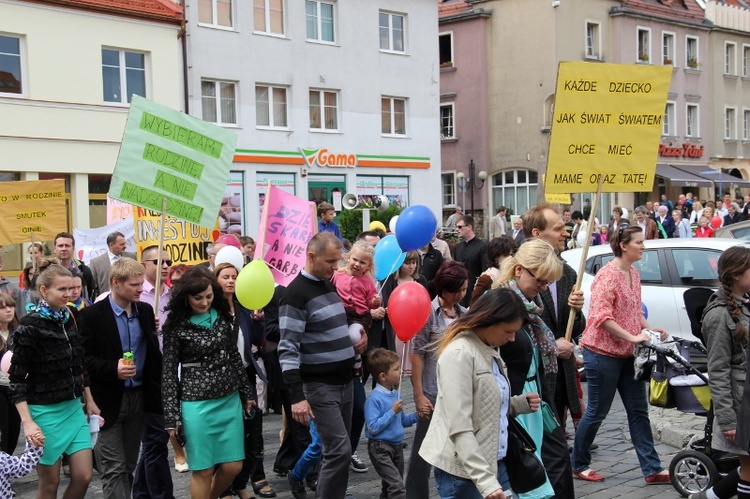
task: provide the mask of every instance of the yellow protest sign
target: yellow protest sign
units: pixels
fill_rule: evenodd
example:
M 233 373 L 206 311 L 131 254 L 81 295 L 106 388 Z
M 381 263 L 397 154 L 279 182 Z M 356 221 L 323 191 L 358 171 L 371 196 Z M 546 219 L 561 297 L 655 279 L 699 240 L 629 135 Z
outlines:
M 195 265 L 207 261 L 208 257 L 206 247 L 220 236 L 218 224 L 213 230 L 172 217 L 166 217 L 164 228 L 164 244 L 174 264 L 180 264 Z M 136 247 L 136 252 L 139 256 L 143 250 L 150 246 L 159 244 L 161 212 L 149 210 L 134 206 L 132 212 L 134 227 Z
M 63 180 L 42 180 L 40 181 L 22 181 L 0 182 L 0 205 L 3 215 L 0 219 L 0 244 L 15 244 L 31 241 L 52 240 L 56 234 L 67 229 L 65 201 L 65 186 Z
M 545 200 L 550 203 L 555 203 L 563 205 L 568 205 L 572 204 L 572 198 L 570 194 L 559 194 L 549 193 L 545 191 Z M 546 184 L 546 174 L 543 174 L 542 177 L 543 184 Z
M 561 194 L 597 191 L 599 175 L 603 175 L 602 192 L 642 192 L 652 190 L 659 142 L 661 137 L 666 102 L 672 71 L 672 66 L 629 65 L 576 62 L 561 62 L 559 66 L 547 172 L 546 193 Z

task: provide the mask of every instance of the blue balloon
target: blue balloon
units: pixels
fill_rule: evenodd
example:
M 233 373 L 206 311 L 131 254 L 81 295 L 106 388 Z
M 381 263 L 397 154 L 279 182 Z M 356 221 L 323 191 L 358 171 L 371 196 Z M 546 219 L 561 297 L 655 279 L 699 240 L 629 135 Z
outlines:
M 646 305 L 642 301 L 642 310 L 644 314 L 644 318 L 647 319 L 648 319 L 648 309 Z
M 414 251 L 423 247 L 430 243 L 435 234 L 437 225 L 437 220 L 433 212 L 427 207 L 423 205 L 415 205 L 407 208 L 400 214 L 396 224 L 396 238 L 401 249 L 406 252 L 410 251 Z
M 377 280 L 382 280 L 386 278 L 392 273 L 398 270 L 405 260 L 406 253 L 402 252 L 395 235 L 389 235 L 379 241 L 375 248 L 374 262 L 375 268 L 375 276 Z

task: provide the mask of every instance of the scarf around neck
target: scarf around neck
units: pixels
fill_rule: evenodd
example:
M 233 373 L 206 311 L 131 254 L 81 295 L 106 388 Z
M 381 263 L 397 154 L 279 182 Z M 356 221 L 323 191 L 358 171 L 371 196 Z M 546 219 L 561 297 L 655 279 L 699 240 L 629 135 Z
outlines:
M 533 301 L 528 300 L 518 287 L 517 283 L 513 278 L 503 285 L 505 287 L 514 291 L 521 299 L 531 319 L 530 325 L 532 342 L 540 350 L 545 374 L 554 373 L 558 373 L 558 367 L 557 358 L 559 351 L 556 345 L 554 334 L 544 322 L 541 318 L 543 307 L 541 298 L 538 294 Z
M 28 313 L 37 313 L 42 318 L 49 319 L 60 324 L 65 324 L 71 317 L 70 313 L 67 307 L 64 307 L 58 311 L 54 310 L 44 299 L 40 299 L 39 304 L 30 303 L 25 306 Z

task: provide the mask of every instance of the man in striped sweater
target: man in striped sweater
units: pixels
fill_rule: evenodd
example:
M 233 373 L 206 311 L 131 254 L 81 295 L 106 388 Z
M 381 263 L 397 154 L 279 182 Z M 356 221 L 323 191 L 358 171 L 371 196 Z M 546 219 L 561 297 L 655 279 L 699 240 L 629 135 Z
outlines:
M 349 336 L 345 309 L 330 279 L 337 268 L 342 255 L 342 244 L 332 233 L 321 232 L 315 235 L 308 243 L 305 267 L 289 285 L 281 301 L 279 316 L 281 339 L 279 346 L 279 358 L 284 378 L 291 390 L 293 419 L 306 425 L 313 417 L 323 446 L 323 458 L 318 480 L 317 497 L 343 499 L 346 494 L 351 447 L 349 438 L 353 403 L 352 374 L 355 353 L 363 353 L 367 345 L 366 334 L 353 347 Z

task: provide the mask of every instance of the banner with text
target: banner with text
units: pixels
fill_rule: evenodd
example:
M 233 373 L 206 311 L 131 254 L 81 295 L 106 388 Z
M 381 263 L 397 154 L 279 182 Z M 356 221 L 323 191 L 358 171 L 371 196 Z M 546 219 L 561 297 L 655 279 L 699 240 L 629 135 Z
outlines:
M 3 215 L 0 219 L 0 244 L 15 244 L 34 241 L 52 240 L 56 234 L 67 229 L 64 180 L 40 180 L 38 181 L 22 181 L 0 182 L 0 205 Z
M 78 259 L 88 263 L 91 259 L 107 252 L 108 248 L 106 240 L 109 235 L 114 232 L 118 232 L 122 233 L 126 240 L 127 244 L 126 251 L 131 252 L 136 252 L 136 248 L 134 236 L 133 218 L 130 216 L 105 226 L 91 229 L 74 229 L 73 234 L 76 244 L 76 256 Z
M 216 222 L 227 185 L 237 138 L 236 133 L 134 95 L 108 196 L 143 208 L 161 212 L 163 198 L 167 199 L 167 215 L 212 229 Z
M 259 233 L 261 237 L 260 243 L 256 247 L 255 258 L 262 258 L 271 268 L 275 282 L 280 285 L 287 286 L 305 266 L 307 243 L 317 231 L 317 225 L 316 208 L 314 203 L 290 194 L 279 188 L 272 185 L 268 189 L 265 202 L 264 214 Z
M 164 244 L 174 264 L 180 264 L 195 265 L 207 261 L 208 257 L 206 249 L 208 245 L 216 240 L 220 235 L 218 224 L 214 218 L 214 229 L 209 229 L 172 217 L 166 217 L 164 228 Z M 158 245 L 159 241 L 160 225 L 161 220 L 160 211 L 146 210 L 140 207 L 134 207 L 133 214 L 133 222 L 135 233 L 136 252 L 140 255 L 141 251 L 149 246 Z
M 652 189 L 668 91 L 673 68 L 669 66 L 610 64 L 575 62 L 561 62 L 559 66 L 545 189 L 545 193 L 562 194 L 597 191 L 599 175 L 604 175 L 602 192 L 646 192 Z

